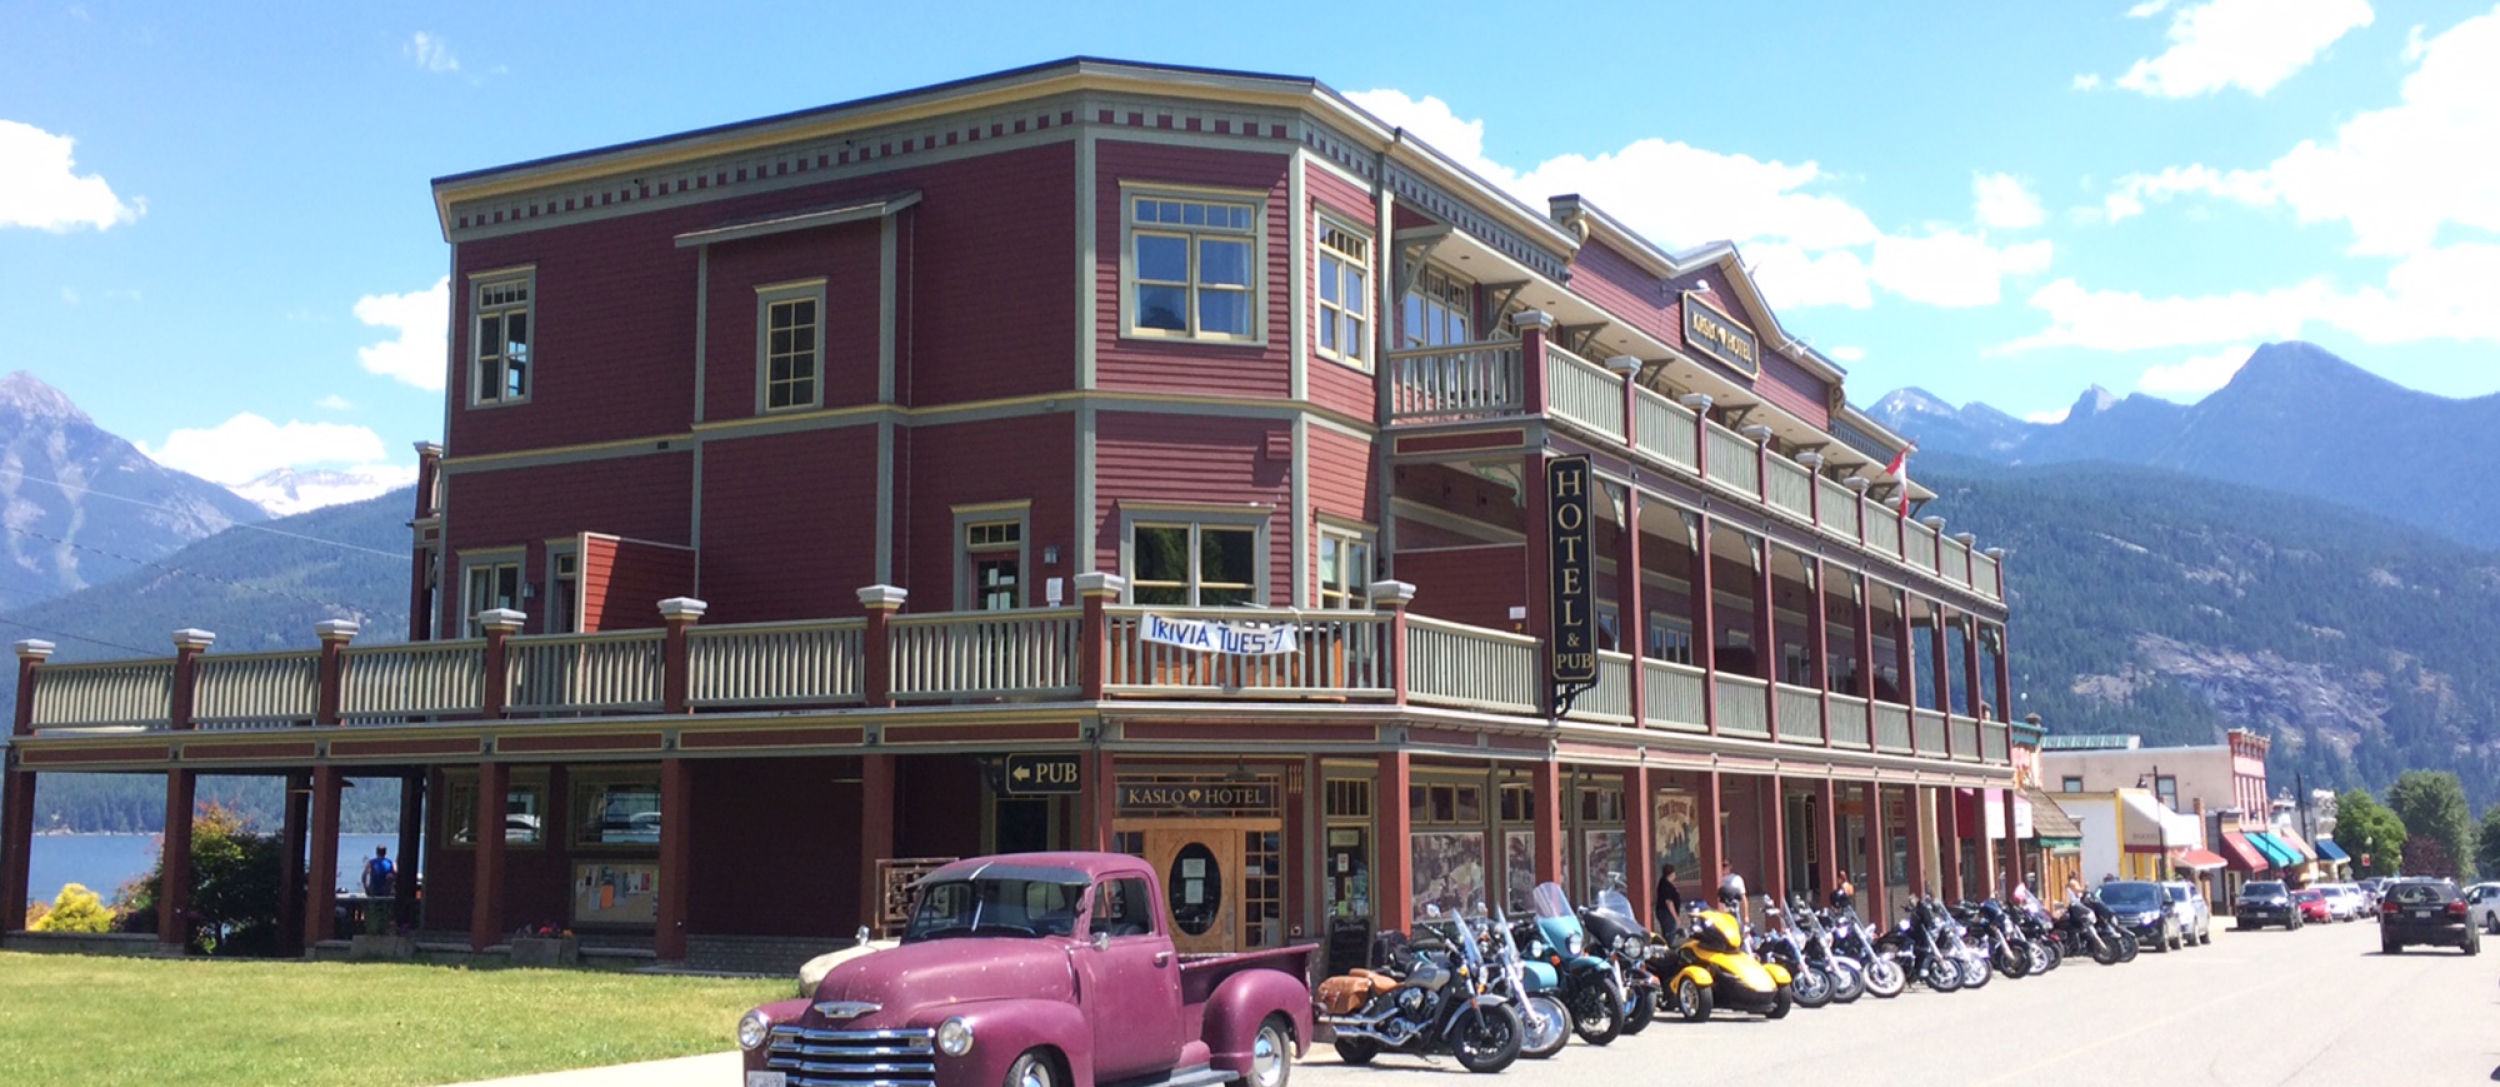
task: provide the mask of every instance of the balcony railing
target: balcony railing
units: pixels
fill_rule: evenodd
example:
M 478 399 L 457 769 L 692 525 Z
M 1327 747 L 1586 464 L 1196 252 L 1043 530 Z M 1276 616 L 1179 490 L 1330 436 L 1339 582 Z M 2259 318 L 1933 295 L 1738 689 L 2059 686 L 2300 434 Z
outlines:
M 1622 379 L 1606 369 L 1550 344 L 1546 349 L 1548 362 L 1547 411 L 1578 423 L 1619 443 L 1626 439 L 1624 387 Z
M 1846 540 L 1855 541 L 1859 535 L 1860 515 L 1858 496 L 1848 488 L 1829 479 L 1818 479 L 1821 496 L 1820 509 L 1823 527 L 1828 531 Z
M 421 727 L 444 721 L 578 721 L 659 714 L 721 717 L 940 703 L 1218 699 L 1231 703 L 1389 703 L 1517 718 L 1528 728 L 1545 724 L 1545 647 L 1535 638 L 1414 615 L 1397 602 L 1378 610 L 1194 609 L 1117 605 L 1090 591 L 1083 608 L 900 614 L 888 602 L 900 591 L 878 586 L 877 603 L 860 619 L 701 626 L 699 601 L 669 601 L 669 629 L 519 637 L 503 624 L 481 639 L 220 656 L 189 647 L 176 659 L 32 666 L 24 733 L 90 729 L 279 731 L 328 724 Z M 1710 735 L 1793 746 L 1886 752 L 2003 765 L 2008 752 L 2008 726 L 1663 661 L 1601 650 L 1597 684 L 1577 695 L 1566 716 L 1576 725 Z M 1192 643 L 1191 630 L 1253 638 L 1258 628 L 1293 632 L 1278 653 L 1220 651 Z M 1176 632 L 1146 637 L 1150 617 Z
M 1936 568 L 1938 549 L 1937 535 L 1934 529 L 1916 522 L 1910 522 L 1901 526 L 1903 537 L 1903 561 L 1918 569 L 1932 571 Z
M 1521 413 L 1524 408 L 1521 345 L 1515 341 L 1459 345 L 1393 352 L 1386 358 L 1391 378 L 1390 418 L 1397 422 L 1432 422 Z
M 1783 456 L 1773 454 L 1766 457 L 1769 474 L 1765 480 L 1765 495 L 1772 507 L 1804 523 L 1814 524 L 1813 506 L 1816 477 L 1803 466 Z
M 1758 496 L 1760 492 L 1760 476 L 1759 447 L 1713 420 L 1704 423 L 1706 431 L 1709 481 L 1746 496 Z
M 1637 449 L 1689 471 L 1695 470 L 1696 417 L 1691 410 L 1645 388 L 1635 388 L 1634 395 Z
M 1868 547 L 1878 553 L 1898 558 L 1902 556 L 1902 524 L 1887 509 L 1871 510 L 1864 519 L 1865 538 Z

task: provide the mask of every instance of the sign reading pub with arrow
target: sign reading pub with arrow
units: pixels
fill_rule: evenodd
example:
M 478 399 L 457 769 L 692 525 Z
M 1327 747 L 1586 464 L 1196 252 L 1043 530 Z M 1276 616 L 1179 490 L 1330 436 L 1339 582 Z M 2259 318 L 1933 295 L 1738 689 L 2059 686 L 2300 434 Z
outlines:
M 1017 796 L 1073 794 L 1081 791 L 1080 753 L 1059 753 L 1055 754 L 1011 754 L 1007 756 L 1005 778 L 1005 794 Z

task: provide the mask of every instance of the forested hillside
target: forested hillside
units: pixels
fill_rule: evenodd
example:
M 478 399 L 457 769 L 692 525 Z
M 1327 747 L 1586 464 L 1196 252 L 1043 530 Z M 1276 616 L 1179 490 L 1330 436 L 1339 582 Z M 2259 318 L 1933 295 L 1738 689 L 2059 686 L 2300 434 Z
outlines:
M 2491 646 L 2500 645 L 2500 556 L 2330 503 L 2152 469 L 2088 463 L 2012 469 L 1932 454 L 1921 458 L 1922 480 L 1941 494 L 1928 510 L 2008 551 L 2012 654 L 2020 712 L 2037 712 L 2055 732 L 2138 732 L 2150 743 L 2213 743 L 2227 726 L 2249 726 L 2274 737 L 2274 782 L 2385 788 L 2404 768 L 2454 769 L 2478 808 L 2500 799 L 2500 670 L 2492 667 Z

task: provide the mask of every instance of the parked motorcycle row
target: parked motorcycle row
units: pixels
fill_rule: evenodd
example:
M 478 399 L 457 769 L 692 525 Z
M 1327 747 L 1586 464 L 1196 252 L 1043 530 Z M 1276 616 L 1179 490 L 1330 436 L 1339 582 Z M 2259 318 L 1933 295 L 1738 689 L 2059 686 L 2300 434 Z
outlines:
M 1898 996 L 1913 984 L 1947 993 L 2050 972 L 2072 955 L 2107 965 L 2134 959 L 2137 941 L 2109 908 L 2091 900 L 2057 920 L 2037 906 L 2013 909 L 1993 899 L 1949 905 L 1929 896 L 1912 899 L 1893 928 L 1879 932 L 1848 907 L 1821 909 L 1797 896 L 1785 906 L 1763 899 L 1763 924 L 1750 931 L 1736 913 L 1695 907 L 1675 934 L 1653 933 L 1639 921 L 1623 894 L 1611 890 L 1576 908 L 1557 883 L 1534 888 L 1535 916 L 1514 920 L 1498 909 L 1467 916 L 1429 916 L 1409 941 L 1390 933 L 1375 955 L 1379 967 L 1329 979 L 1321 985 L 1319 1023 L 1331 1032 L 1341 1060 L 1359 1066 L 1384 1053 L 1452 1057 L 1469 1072 L 1498 1073 L 1520 1058 L 1548 1059 L 1575 1037 L 1599 1047 L 1644 1030 L 1662 1013 L 1698 1023 L 1723 1012 L 1780 1020 L 1794 1009 Z

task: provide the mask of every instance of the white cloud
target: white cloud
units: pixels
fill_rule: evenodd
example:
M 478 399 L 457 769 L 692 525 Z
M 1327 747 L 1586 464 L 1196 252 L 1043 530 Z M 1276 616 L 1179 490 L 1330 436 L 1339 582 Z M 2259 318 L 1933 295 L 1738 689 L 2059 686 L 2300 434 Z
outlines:
M 385 445 L 373 429 L 354 425 L 292 421 L 280 425 L 247 411 L 211 428 L 174 430 L 159 448 L 138 442 L 140 450 L 163 465 L 223 484 L 241 484 L 280 468 L 331 465 L 359 466 L 384 460 Z
M 353 404 L 342 396 L 335 394 L 329 394 L 316 402 L 316 407 L 326 410 L 337 411 L 352 410 Z
M 2113 223 L 2145 213 L 2147 202 L 2163 202 L 2182 194 L 2203 194 L 2259 206 L 2274 204 L 2276 197 L 2270 178 L 2262 172 L 2217 170 L 2200 164 L 2183 167 L 2168 167 L 2155 174 L 2127 174 L 2118 180 L 2116 190 L 2104 197 L 2105 220 Z
M 1855 346 L 1838 346 L 1823 352 L 1829 359 L 1846 364 L 1854 364 L 1867 358 L 1867 352 L 1864 348 Z
M 1393 125 L 1399 125 L 1465 167 L 1540 211 L 1551 194 L 1580 193 L 1638 232 L 1668 248 L 1686 248 L 1720 239 L 1737 243 L 1772 303 L 1783 310 L 1821 306 L 1870 307 L 1876 285 L 1915 300 L 1947 305 L 1984 304 L 1964 299 L 1996 300 L 1997 275 L 2046 267 L 2046 243 L 2000 250 L 1971 235 L 1891 238 L 1848 199 L 1819 190 L 1840 180 L 1812 160 L 1794 164 L 1714 151 L 1655 138 L 1641 139 L 1609 153 L 1559 155 L 1522 172 L 1486 155 L 1483 122 L 1459 117 L 1444 100 L 1384 89 L 1350 93 L 1347 98 Z M 1949 273 L 1927 266 L 1942 244 L 1981 264 Z M 1883 275 L 1888 245 L 1893 275 Z
M 2025 421 L 2036 424 L 2053 425 L 2064 422 L 2071 413 L 2073 405 L 2069 405 L 2054 410 L 2029 413 L 2023 416 Z
M 2126 17 L 2136 19 L 2147 18 L 2164 10 L 2169 6 L 2171 0 L 2145 0 L 2129 9 Z
M 81 176 L 74 171 L 73 140 L 20 122 L 0 120 L 0 227 L 27 227 L 61 234 L 83 226 L 101 230 L 137 220 L 146 210 L 145 200 L 123 201 L 103 178 L 92 174 Z
M 1875 283 L 1910 300 L 1937 306 L 1958 308 L 1993 304 L 2001 300 L 2000 283 L 2005 276 L 2036 274 L 2047 269 L 2053 254 L 2051 243 L 2044 240 L 2001 248 L 1994 247 L 1982 236 L 1948 230 L 1916 238 L 1887 236 L 1876 243 L 1871 271 Z
M 2493 303 L 2494 290 L 2500 287 L 2500 244 L 2462 243 L 2417 254 L 2391 268 L 2384 287 L 2367 287 L 2340 301 L 2325 319 L 2370 343 L 2399 343 L 2433 339 L 2500 342 L 2500 306 Z
M 420 30 L 414 34 L 403 51 L 421 68 L 429 72 L 452 73 L 460 71 L 460 61 L 450 52 L 446 39 Z
M 2235 86 L 2261 96 L 2315 60 L 2327 47 L 2354 29 L 2370 25 L 2375 15 L 2366 0 L 2212 0 L 2176 10 L 2166 34 L 2171 46 L 2159 56 L 2140 60 L 2115 80 L 2117 86 L 2157 97 L 2182 98 L 2217 92 Z M 2130 11 L 2131 17 L 2147 17 L 2164 9 L 2148 2 Z
M 352 313 L 366 325 L 396 330 L 395 339 L 358 348 L 358 357 L 363 369 L 429 391 L 441 391 L 445 386 L 449 313 L 448 276 L 427 289 L 398 295 L 369 295 L 358 299 Z
M 2089 91 L 2098 89 L 2102 84 L 2102 78 L 2098 74 L 2088 73 L 2075 75 L 2070 84 L 2070 89 L 2081 91 Z
M 1974 174 L 1973 182 L 1976 220 L 1981 226 L 2008 229 L 2025 229 L 2038 226 L 2046 221 L 2046 214 L 2038 198 L 2020 179 L 2008 174 Z
M 2004 355 L 2048 347 L 2079 347 L 2092 350 L 2122 351 L 2296 337 L 2310 310 L 2332 301 L 2332 291 L 2317 281 L 2296 288 L 2192 297 L 2148 298 L 2137 292 L 2085 289 L 2071 278 L 2061 278 L 2037 290 L 2027 304 L 2049 314 L 2050 328 L 1991 349 L 1989 354 Z
M 2246 345 L 2233 345 L 2210 354 L 2193 356 L 2177 363 L 2150 367 L 2140 377 L 2137 383 L 2138 390 L 2157 395 L 2183 396 L 2192 399 L 2222 388 L 2249 359 L 2254 347 Z
M 2424 33 L 2427 27 L 2421 24 L 2417 24 L 2408 30 L 2406 46 L 2402 54 L 2402 60 L 2408 64 L 2418 62 L 2427 53 L 2428 43 Z

